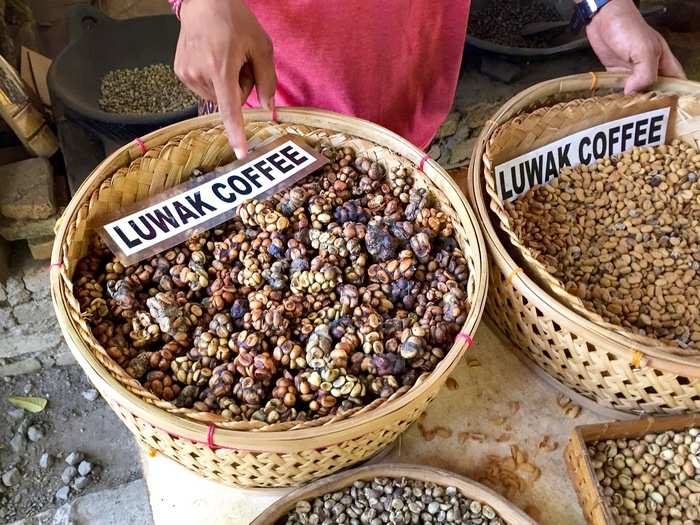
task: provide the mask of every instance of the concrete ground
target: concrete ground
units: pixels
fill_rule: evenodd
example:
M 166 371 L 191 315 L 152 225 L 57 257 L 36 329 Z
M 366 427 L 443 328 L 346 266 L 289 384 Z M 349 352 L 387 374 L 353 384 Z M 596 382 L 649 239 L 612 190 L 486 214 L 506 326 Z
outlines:
M 139 479 L 113 488 L 92 492 L 77 498 L 70 502 L 15 522 L 11 525 L 135 525 L 149 525 L 153 524 L 146 485 L 143 480 Z
M 113 506 L 124 490 L 142 518 L 139 523 L 148 523 L 150 512 L 136 447 L 131 435 L 96 392 L 72 357 L 61 336 L 50 299 L 47 262 L 32 261 L 24 246 L 17 246 L 12 258 L 11 275 L 0 287 L 0 474 L 15 471 L 10 487 L 0 482 L 0 523 L 8 523 L 38 515 L 24 522 L 29 524 L 98 523 L 92 519 L 80 521 L 73 516 L 91 516 L 89 509 L 95 500 Z M 64 459 L 72 452 L 80 453 L 91 466 L 91 471 L 77 487 L 72 487 L 79 475 L 63 480 L 64 472 L 69 466 Z M 8 400 L 11 396 L 36 397 L 47 400 L 46 408 L 34 414 L 13 406 Z M 63 486 L 69 486 L 68 493 L 63 500 L 56 495 Z M 120 514 L 110 513 L 117 521 L 99 523 L 130 523 L 120 520 Z
M 0 285 L 0 474 L 17 468 L 12 487 L 0 486 L 0 523 L 50 524 L 213 523 L 246 523 L 282 493 L 237 491 L 199 478 L 160 455 L 150 459 L 140 454 L 130 434 L 101 399 L 91 400 L 90 386 L 62 341 L 49 298 L 47 264 L 32 262 L 22 248 L 14 254 L 10 278 Z M 453 436 L 426 442 L 416 426 L 410 427 L 385 460 L 422 463 L 450 469 L 476 479 L 484 478 L 488 455 L 507 456 L 511 444 L 520 447 L 541 470 L 543 475 L 510 498 L 543 524 L 580 524 L 584 522 L 562 462 L 562 448 L 574 425 L 601 419 L 585 409 L 576 420 L 566 417 L 557 402 L 557 395 L 515 357 L 487 324 L 482 324 L 468 358 L 456 370 L 457 391 L 444 390 L 428 411 L 426 426 L 448 426 Z M 488 75 L 503 75 L 502 69 L 483 68 L 474 53 L 467 54 L 450 124 L 444 130 L 430 153 L 447 167 L 465 166 L 483 118 L 474 115 L 490 111 L 483 103 L 497 103 L 536 81 L 599 68 L 592 54 L 584 53 L 505 68 L 515 77 L 511 83 L 499 82 Z M 95 466 L 84 489 L 76 490 L 71 485 L 66 500 L 56 499 L 56 492 L 66 484 L 61 478 L 67 466 L 63 459 L 71 452 L 80 452 Z M 20 413 L 5 401 L 11 395 L 44 397 L 49 400 L 45 410 L 37 414 Z M 484 443 L 471 439 L 460 445 L 457 435 L 461 432 L 484 434 Z M 558 446 L 551 452 L 538 446 L 545 435 Z M 35 426 L 44 437 L 35 442 L 27 438 L 29 427 Z M 687 51 L 688 39 L 681 40 L 688 66 L 698 54 Z M 39 465 L 43 453 L 50 454 L 50 466 L 43 468 Z M 506 491 L 491 480 L 484 480 L 498 491 Z

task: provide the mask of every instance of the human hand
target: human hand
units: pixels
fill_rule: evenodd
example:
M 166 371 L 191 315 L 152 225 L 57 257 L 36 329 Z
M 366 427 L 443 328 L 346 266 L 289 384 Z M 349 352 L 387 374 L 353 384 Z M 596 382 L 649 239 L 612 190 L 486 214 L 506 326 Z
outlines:
M 664 38 L 656 31 L 648 25 L 639 12 L 632 0 L 613 0 L 597 13 L 587 27 L 587 35 L 593 49 L 602 63 L 608 71 L 630 73 L 625 85 L 625 93 L 629 94 L 644 88 L 655 82 L 659 74 L 671 77 L 686 78 L 682 66 L 673 54 Z
M 184 0 L 180 10 L 181 27 L 175 56 L 174 69 L 179 78 L 193 91 L 205 100 L 213 100 L 217 102 L 228 138 L 237 158 L 245 157 L 248 151 L 241 108 L 254 85 L 263 108 L 273 110 L 276 78 L 273 60 L 273 49 L 271 40 L 242 0 Z

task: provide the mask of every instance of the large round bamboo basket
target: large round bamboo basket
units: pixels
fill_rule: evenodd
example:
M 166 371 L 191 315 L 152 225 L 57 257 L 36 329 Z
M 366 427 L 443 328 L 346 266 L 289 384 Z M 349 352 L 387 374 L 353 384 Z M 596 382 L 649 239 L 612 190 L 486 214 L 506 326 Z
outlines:
M 445 470 L 424 466 L 405 464 L 381 464 L 357 468 L 325 478 L 293 491 L 273 504 L 256 518 L 250 525 L 275 525 L 281 522 L 288 513 L 295 508 L 296 503 L 303 500 L 311 500 L 327 493 L 340 490 L 359 480 L 369 480 L 380 477 L 393 479 L 404 478 L 434 483 L 445 487 L 449 486 L 457 488 L 463 496 L 475 500 L 492 507 L 507 525 L 537 525 L 535 521 L 514 505 L 483 485 Z
M 669 343 L 636 333 L 622 326 L 611 323 L 586 306 L 582 300 L 568 291 L 563 283 L 553 275 L 553 269 L 548 268 L 546 263 L 538 259 L 534 251 L 523 243 L 518 228 L 513 225 L 504 203 L 497 192 L 493 159 L 505 152 L 520 152 L 536 144 L 546 143 L 579 129 L 580 121 L 592 115 L 603 115 L 612 121 L 628 107 L 640 104 L 657 104 L 667 92 L 652 92 L 626 96 L 619 93 L 588 98 L 581 98 L 538 109 L 518 116 L 502 124 L 494 132 L 486 145 L 483 170 L 486 190 L 490 198 L 490 209 L 496 215 L 500 228 L 507 234 L 518 260 L 522 261 L 527 272 L 546 290 L 585 317 L 609 330 L 616 331 L 644 346 L 659 348 L 686 356 L 700 355 L 700 351 L 691 348 L 683 349 Z M 687 142 L 694 147 L 699 146 L 695 138 L 700 132 L 700 84 L 696 84 L 696 95 L 678 94 L 678 108 L 671 122 L 670 136 Z
M 470 270 L 467 293 L 470 310 L 462 334 L 432 373 L 422 375 L 413 386 L 400 388 L 393 396 L 344 413 L 305 422 L 291 422 L 266 425 L 261 422 L 233 422 L 210 413 L 180 408 L 155 397 L 114 362 L 93 336 L 72 292 L 71 276 L 78 260 L 85 254 L 92 231 L 106 215 L 130 203 L 158 193 L 189 178 L 194 167 L 207 171 L 233 159 L 218 115 L 200 117 L 164 128 L 120 149 L 105 160 L 82 185 L 64 213 L 52 253 L 51 287 L 55 309 L 64 335 L 73 354 L 109 404 L 148 451 L 161 453 L 206 477 L 236 486 L 257 487 L 292 486 L 316 479 L 370 458 L 387 446 L 421 414 L 469 346 L 484 307 L 487 283 L 485 246 L 475 216 L 461 191 L 436 162 L 425 159 L 423 153 L 399 136 L 367 121 L 310 109 L 279 109 L 276 122 L 270 121 L 270 113 L 260 110 L 245 111 L 246 131 L 252 149 L 284 133 L 298 134 L 313 146 L 321 142 L 354 148 L 359 154 L 380 161 L 387 168 L 402 165 L 423 167 L 415 172 L 417 182 L 431 188 L 444 211 L 453 217 L 456 237 L 465 254 Z
M 469 170 L 468 191 L 470 199 L 476 210 L 490 251 L 490 288 L 486 310 L 498 326 L 529 360 L 566 387 L 606 408 L 631 413 L 671 413 L 700 410 L 700 358 L 672 351 L 654 341 L 649 344 L 639 337 L 631 337 L 622 331 L 592 320 L 547 289 L 521 258 L 516 259 L 511 240 L 501 230 L 498 217 L 490 207 L 492 201 L 487 192 L 487 169 L 491 169 L 488 147 L 499 127 L 517 116 L 562 102 L 620 91 L 625 79 L 621 74 L 601 73 L 593 77 L 589 75 L 574 75 L 537 84 L 509 100 L 492 118 L 482 132 Z M 686 81 L 662 79 L 652 88 L 657 92 L 684 95 L 700 95 L 698 84 Z M 700 135 L 696 130 L 685 139 L 697 141 Z

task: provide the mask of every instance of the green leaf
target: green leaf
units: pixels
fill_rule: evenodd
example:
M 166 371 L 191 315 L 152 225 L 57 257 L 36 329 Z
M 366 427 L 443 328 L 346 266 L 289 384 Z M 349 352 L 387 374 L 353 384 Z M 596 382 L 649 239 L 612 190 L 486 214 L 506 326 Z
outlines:
M 37 413 L 43 411 L 47 404 L 47 400 L 43 398 L 35 397 L 30 397 L 12 396 L 7 398 L 8 402 L 13 405 L 17 407 L 33 413 Z

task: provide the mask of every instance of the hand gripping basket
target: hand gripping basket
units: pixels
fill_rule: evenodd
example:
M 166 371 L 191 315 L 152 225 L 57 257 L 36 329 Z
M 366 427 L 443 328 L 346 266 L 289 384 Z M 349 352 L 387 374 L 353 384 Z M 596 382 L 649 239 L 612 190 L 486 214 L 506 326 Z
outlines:
M 582 110 L 591 111 L 603 104 L 625 104 L 623 96 L 592 98 L 621 91 L 625 79 L 622 75 L 604 73 L 596 75 L 576 75 L 537 84 L 508 101 L 492 118 L 482 132 L 470 167 L 468 189 L 491 251 L 490 288 L 486 311 L 526 358 L 565 387 L 597 403 L 601 408 L 633 413 L 673 413 L 700 409 L 700 357 L 691 352 L 683 354 L 667 345 L 607 323 L 594 313 L 586 311 L 579 299 L 568 293 L 522 245 L 510 227 L 506 213 L 494 190 L 492 152 L 520 148 L 527 142 L 532 143 L 553 127 L 567 128 Z M 661 79 L 653 88 L 654 92 L 680 95 L 675 132 L 688 141 L 697 141 L 700 137 L 698 122 L 700 87 L 694 82 Z
M 405 464 L 380 464 L 352 469 L 297 489 L 276 502 L 254 520 L 250 525 L 276 525 L 283 522 L 288 513 L 293 510 L 298 502 L 304 500 L 308 501 L 328 493 L 342 490 L 358 480 L 370 480 L 376 478 L 403 478 L 433 483 L 446 487 L 455 487 L 463 496 L 489 506 L 494 509 L 506 525 L 538 525 L 534 521 L 514 505 L 483 485 L 445 470 L 424 466 Z
M 207 171 L 233 160 L 218 115 L 197 118 L 166 127 L 116 151 L 97 168 L 76 193 L 63 216 L 53 249 L 51 269 L 51 287 L 56 314 L 71 351 L 99 391 L 148 452 L 159 452 L 204 476 L 234 486 L 259 487 L 293 486 L 316 479 L 365 460 L 385 448 L 421 414 L 469 346 L 484 307 L 487 278 L 485 246 L 475 216 L 462 193 L 440 166 L 402 138 L 372 123 L 326 112 L 306 109 L 280 109 L 275 122 L 270 121 L 270 113 L 259 110 L 245 111 L 246 131 L 251 148 L 284 133 L 297 134 L 313 145 L 321 142 L 350 147 L 390 168 L 401 164 L 414 168 L 419 165 L 415 179 L 432 190 L 444 211 L 453 217 L 456 237 L 471 269 L 467 289 L 470 311 L 460 336 L 432 374 L 423 374 L 413 387 L 404 387 L 391 397 L 342 414 L 310 421 L 272 424 L 225 421 L 218 415 L 179 408 L 152 395 L 115 363 L 94 338 L 72 293 L 71 276 L 78 260 L 87 252 L 92 227 L 117 209 L 165 190 L 188 179 L 195 167 Z

